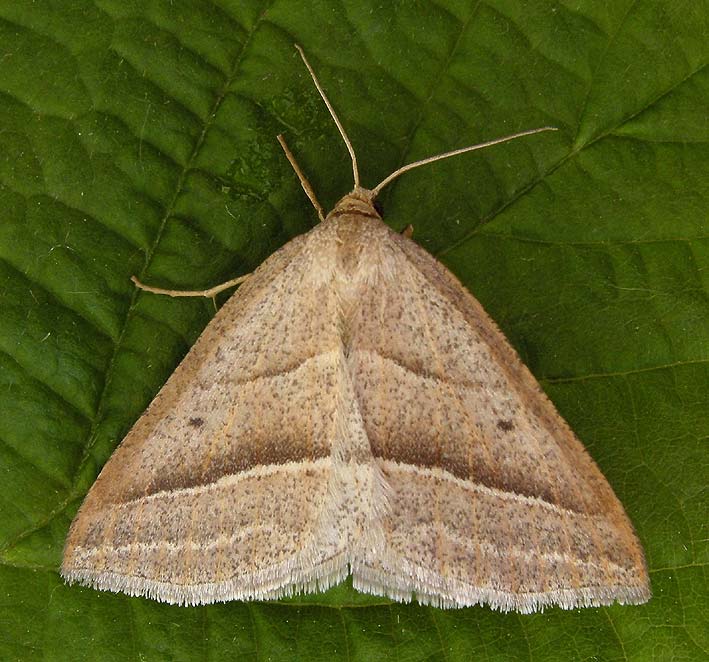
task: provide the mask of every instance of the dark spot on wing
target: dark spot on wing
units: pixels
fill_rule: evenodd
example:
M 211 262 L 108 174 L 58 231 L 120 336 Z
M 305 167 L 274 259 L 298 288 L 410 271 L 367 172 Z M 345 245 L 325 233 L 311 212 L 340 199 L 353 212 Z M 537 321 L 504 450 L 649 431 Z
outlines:
M 511 431 L 514 427 L 514 425 L 512 421 L 508 420 L 504 420 L 500 419 L 497 423 L 497 427 L 501 430 L 507 432 Z
M 192 417 L 194 418 L 190 418 L 188 422 L 190 426 L 197 428 L 201 428 L 204 424 L 204 419 L 200 417 Z

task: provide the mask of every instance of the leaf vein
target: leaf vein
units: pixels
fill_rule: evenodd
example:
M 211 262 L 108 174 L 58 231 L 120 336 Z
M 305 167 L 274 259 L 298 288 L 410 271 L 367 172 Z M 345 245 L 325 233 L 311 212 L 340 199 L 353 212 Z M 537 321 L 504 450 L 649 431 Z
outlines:
M 142 280 L 156 252 L 168 221 L 183 190 L 186 178 L 204 143 L 206 136 L 214 121 L 217 113 L 228 93 L 228 89 L 236 77 L 247 49 L 264 18 L 265 9 L 271 2 L 264 3 L 264 9 L 250 30 L 237 54 L 230 74 L 223 83 L 216 96 L 209 114 L 196 141 L 189 159 L 184 166 L 176 183 L 174 192 L 166 206 L 154 240 L 147 251 L 143 268 L 139 274 Z M 82 470 L 89 458 L 93 447 L 98 438 L 100 427 L 104 414 L 117 363 L 117 359 L 135 312 L 139 292 L 136 288 L 132 293 L 125 320 L 114 346 L 114 350 L 108 364 L 103 388 L 99 398 L 96 414 L 92 422 L 92 426 L 74 477 L 74 489 L 76 489 Z M 2 551 L 7 550 L 19 541 L 47 524 L 67 507 L 75 495 L 71 493 L 53 509 L 39 525 L 26 529 L 15 537 Z

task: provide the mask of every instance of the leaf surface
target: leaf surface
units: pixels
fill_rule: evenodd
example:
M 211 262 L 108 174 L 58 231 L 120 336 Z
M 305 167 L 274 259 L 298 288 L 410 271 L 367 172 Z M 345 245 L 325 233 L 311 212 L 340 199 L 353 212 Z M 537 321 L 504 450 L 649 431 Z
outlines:
M 542 2 L 440 0 L 436 3 L 188 1 L 32 3 L 0 1 L 0 473 L 0 658 L 10 660 L 379 660 L 695 660 L 707 658 L 707 440 L 709 436 L 709 118 L 709 5 L 704 1 L 669 0 Z M 68 525 L 100 469 L 214 313 L 208 301 L 168 299 L 135 291 L 130 275 L 159 286 L 196 290 L 250 271 L 287 240 L 317 221 L 274 137 L 283 132 L 326 208 L 352 188 L 348 155 L 294 48 L 295 41 L 305 48 L 358 151 L 364 185 L 372 186 L 400 165 L 429 155 L 536 126 L 555 125 L 561 130 L 459 157 L 406 174 L 381 195 L 386 221 L 399 230 L 412 223 L 416 240 L 450 267 L 498 322 L 608 478 L 637 528 L 648 557 L 654 596 L 647 605 L 516 615 L 475 608 L 447 612 L 358 594 L 347 583 L 324 593 L 274 602 L 182 608 L 64 585 L 57 573 Z

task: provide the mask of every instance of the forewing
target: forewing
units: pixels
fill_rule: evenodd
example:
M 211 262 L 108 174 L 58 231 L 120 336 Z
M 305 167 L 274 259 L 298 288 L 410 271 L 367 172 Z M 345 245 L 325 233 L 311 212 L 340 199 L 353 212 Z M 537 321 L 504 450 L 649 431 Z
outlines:
M 330 285 L 335 256 L 310 250 L 319 229 L 292 241 L 266 261 L 222 308 L 107 463 L 78 513 L 67 540 L 62 568 L 63 577 L 99 587 L 180 603 L 208 603 L 217 600 L 272 597 L 304 587 L 311 589 L 340 579 L 346 570 L 344 551 L 333 528 L 336 518 L 327 512 L 327 494 L 332 488 L 331 450 L 344 371 L 336 304 Z
M 504 610 L 532 611 L 550 603 L 567 607 L 648 600 L 650 593 L 643 553 L 625 512 L 602 474 L 482 307 L 442 265 L 407 238 L 389 232 L 379 254 L 386 264 L 374 285 L 363 289 L 351 321 L 350 363 L 359 406 L 371 447 L 389 486 L 388 512 L 383 521 L 386 544 L 383 552 L 358 559 L 354 580 L 356 587 L 406 600 L 412 597 L 441 606 L 461 606 L 482 602 Z

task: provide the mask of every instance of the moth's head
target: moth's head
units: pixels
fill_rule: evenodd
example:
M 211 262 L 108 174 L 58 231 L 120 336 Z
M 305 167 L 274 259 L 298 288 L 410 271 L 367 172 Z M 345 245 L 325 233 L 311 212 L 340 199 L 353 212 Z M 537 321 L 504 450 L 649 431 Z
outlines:
M 371 190 L 356 185 L 353 190 L 338 201 L 330 215 L 351 214 L 357 214 L 372 217 L 381 218 L 380 213 L 375 204 L 375 193 Z

